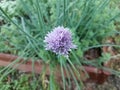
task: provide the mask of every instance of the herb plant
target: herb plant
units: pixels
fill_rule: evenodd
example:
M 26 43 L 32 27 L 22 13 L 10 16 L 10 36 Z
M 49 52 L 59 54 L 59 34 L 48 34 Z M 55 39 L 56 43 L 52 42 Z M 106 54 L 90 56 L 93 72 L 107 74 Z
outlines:
M 120 12 L 119 12 L 117 7 L 114 6 L 115 1 L 114 3 L 112 0 L 14 0 L 2 0 L 0 3 L 0 20 L 4 20 L 4 24 L 0 25 L 0 52 L 8 53 L 13 54 L 20 56 L 24 58 L 32 58 L 34 62 L 38 59 L 42 59 L 44 63 L 48 63 L 51 71 L 51 74 L 49 78 L 49 85 L 48 89 L 53 90 L 58 90 L 55 88 L 58 88 L 55 83 L 55 79 L 53 73 L 57 65 L 60 65 L 61 72 L 63 85 L 63 89 L 65 90 L 66 88 L 66 84 L 67 82 L 64 75 L 63 68 L 70 71 L 71 75 L 73 76 L 76 87 L 80 90 L 82 89 L 82 82 L 79 83 L 76 79 L 74 72 L 80 77 L 77 68 L 73 65 L 77 63 L 77 65 L 82 66 L 84 63 L 83 55 L 84 51 L 94 47 L 101 47 L 105 45 L 106 44 L 102 44 L 102 40 L 109 36 L 112 36 L 116 34 L 116 30 L 114 24 L 115 19 L 120 16 Z M 98 67 L 98 66 L 93 63 L 88 63 L 88 65 L 92 65 Z M 10 67 L 6 67 L 4 72 L 8 71 Z M 71 84 L 69 80 L 68 84 L 71 86 Z M 119 47 L 119 45 L 112 45 L 115 46 Z M 65 58 L 64 55 L 68 55 Z M 2 69 L 0 72 L 3 73 Z M 10 2 L 12 4 L 7 4 Z M 100 64 L 104 62 L 103 60 Z M 33 61 L 33 65 L 34 67 L 34 63 Z M 32 90 L 36 90 L 35 88 Z M 12 72 L 12 69 L 11 71 L 8 72 Z M 6 73 L 5 76 L 7 75 Z

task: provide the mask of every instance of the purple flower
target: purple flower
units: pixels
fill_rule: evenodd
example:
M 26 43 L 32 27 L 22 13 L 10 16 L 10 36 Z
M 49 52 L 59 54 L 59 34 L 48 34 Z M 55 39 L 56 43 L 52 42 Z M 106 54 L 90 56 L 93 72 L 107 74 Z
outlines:
M 49 50 L 57 54 L 64 55 L 68 55 L 68 52 L 71 51 L 72 48 L 76 48 L 76 44 L 75 46 L 72 42 L 72 37 L 71 33 L 68 28 L 64 28 L 63 26 L 59 27 L 61 26 L 57 27 L 54 29 L 52 30 L 54 31 L 52 31 L 46 35 L 44 42 L 46 43 L 46 47 L 45 45 L 46 50 Z

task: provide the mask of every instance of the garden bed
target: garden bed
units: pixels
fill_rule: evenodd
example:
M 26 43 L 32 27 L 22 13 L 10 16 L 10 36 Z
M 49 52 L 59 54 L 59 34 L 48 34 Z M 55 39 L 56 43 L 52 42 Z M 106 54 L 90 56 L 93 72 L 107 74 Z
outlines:
M 120 89 L 118 85 L 119 81 L 120 69 L 120 33 L 120 16 L 119 5 L 120 1 L 118 0 L 66 0 L 60 1 L 62 0 L 0 0 L 0 62 L 0 66 L 2 67 L 0 70 L 0 88 L 3 90 L 56 90 L 81 90 L 84 86 L 86 90 L 107 90 L 111 89 L 115 90 Z M 113 82 L 111 81 L 113 78 Z

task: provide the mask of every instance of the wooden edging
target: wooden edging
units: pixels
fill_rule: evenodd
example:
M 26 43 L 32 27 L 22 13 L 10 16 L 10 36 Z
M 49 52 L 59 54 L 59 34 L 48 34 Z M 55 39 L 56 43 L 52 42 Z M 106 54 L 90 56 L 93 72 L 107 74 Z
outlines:
M 34 62 L 34 68 L 32 66 L 32 62 L 33 61 L 29 60 L 24 63 L 20 63 L 25 60 L 23 60 L 23 59 L 17 56 L 8 54 L 0 53 L 0 66 L 5 66 L 3 67 L 10 65 L 11 63 L 12 62 L 18 59 L 19 59 L 19 62 L 12 65 L 10 67 L 17 69 L 23 72 L 31 73 L 33 70 L 34 69 L 34 72 L 38 74 L 40 74 L 43 70 L 44 67 L 46 71 L 46 75 L 50 75 L 51 74 L 50 72 L 49 65 L 47 65 L 41 62 L 43 61 L 41 60 Z M 81 80 L 86 81 L 90 81 L 98 83 L 100 83 L 100 84 L 104 82 L 110 74 L 110 73 L 107 72 L 96 68 L 95 67 L 87 66 L 83 66 L 83 67 L 88 74 L 89 76 L 89 78 L 84 77 L 86 76 L 84 71 L 79 68 L 78 69 L 80 76 Z M 58 66 L 54 73 L 56 77 L 57 78 L 61 78 L 62 76 L 61 77 L 60 67 Z M 67 75 L 65 70 L 62 72 L 64 72 L 65 78 L 71 78 L 73 77 L 69 74 L 70 76 Z M 79 75 L 76 75 L 77 80 L 78 79 L 77 76 Z

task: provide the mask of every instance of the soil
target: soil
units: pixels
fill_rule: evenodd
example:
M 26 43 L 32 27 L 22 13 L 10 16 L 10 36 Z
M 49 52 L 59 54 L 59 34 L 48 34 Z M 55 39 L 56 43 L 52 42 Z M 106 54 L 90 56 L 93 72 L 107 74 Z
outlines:
M 85 89 L 83 90 L 120 90 L 120 77 L 119 77 L 113 75 L 111 76 L 110 76 L 106 82 L 103 82 L 105 83 L 100 85 L 93 83 L 86 83 L 85 85 Z
M 85 83 L 85 86 L 83 90 L 120 90 L 120 75 L 118 76 L 112 75 L 108 77 L 107 81 L 102 84 L 98 84 L 89 82 L 90 83 Z M 120 53 L 119 55 L 120 52 L 116 50 L 112 47 L 107 47 L 103 48 L 103 51 L 109 53 L 111 53 L 112 56 L 109 63 L 110 63 L 109 65 L 109 69 L 110 68 L 116 71 L 120 72 Z M 90 57 L 90 54 L 89 55 Z
M 82 90 L 120 90 L 120 75 L 118 76 L 112 75 L 108 77 L 107 81 L 102 84 L 90 83 L 85 83 L 85 88 Z M 111 58 L 110 63 L 111 61 L 110 65 L 110 68 L 116 71 L 120 72 L 120 55 L 118 54 L 116 55 L 115 55 Z

